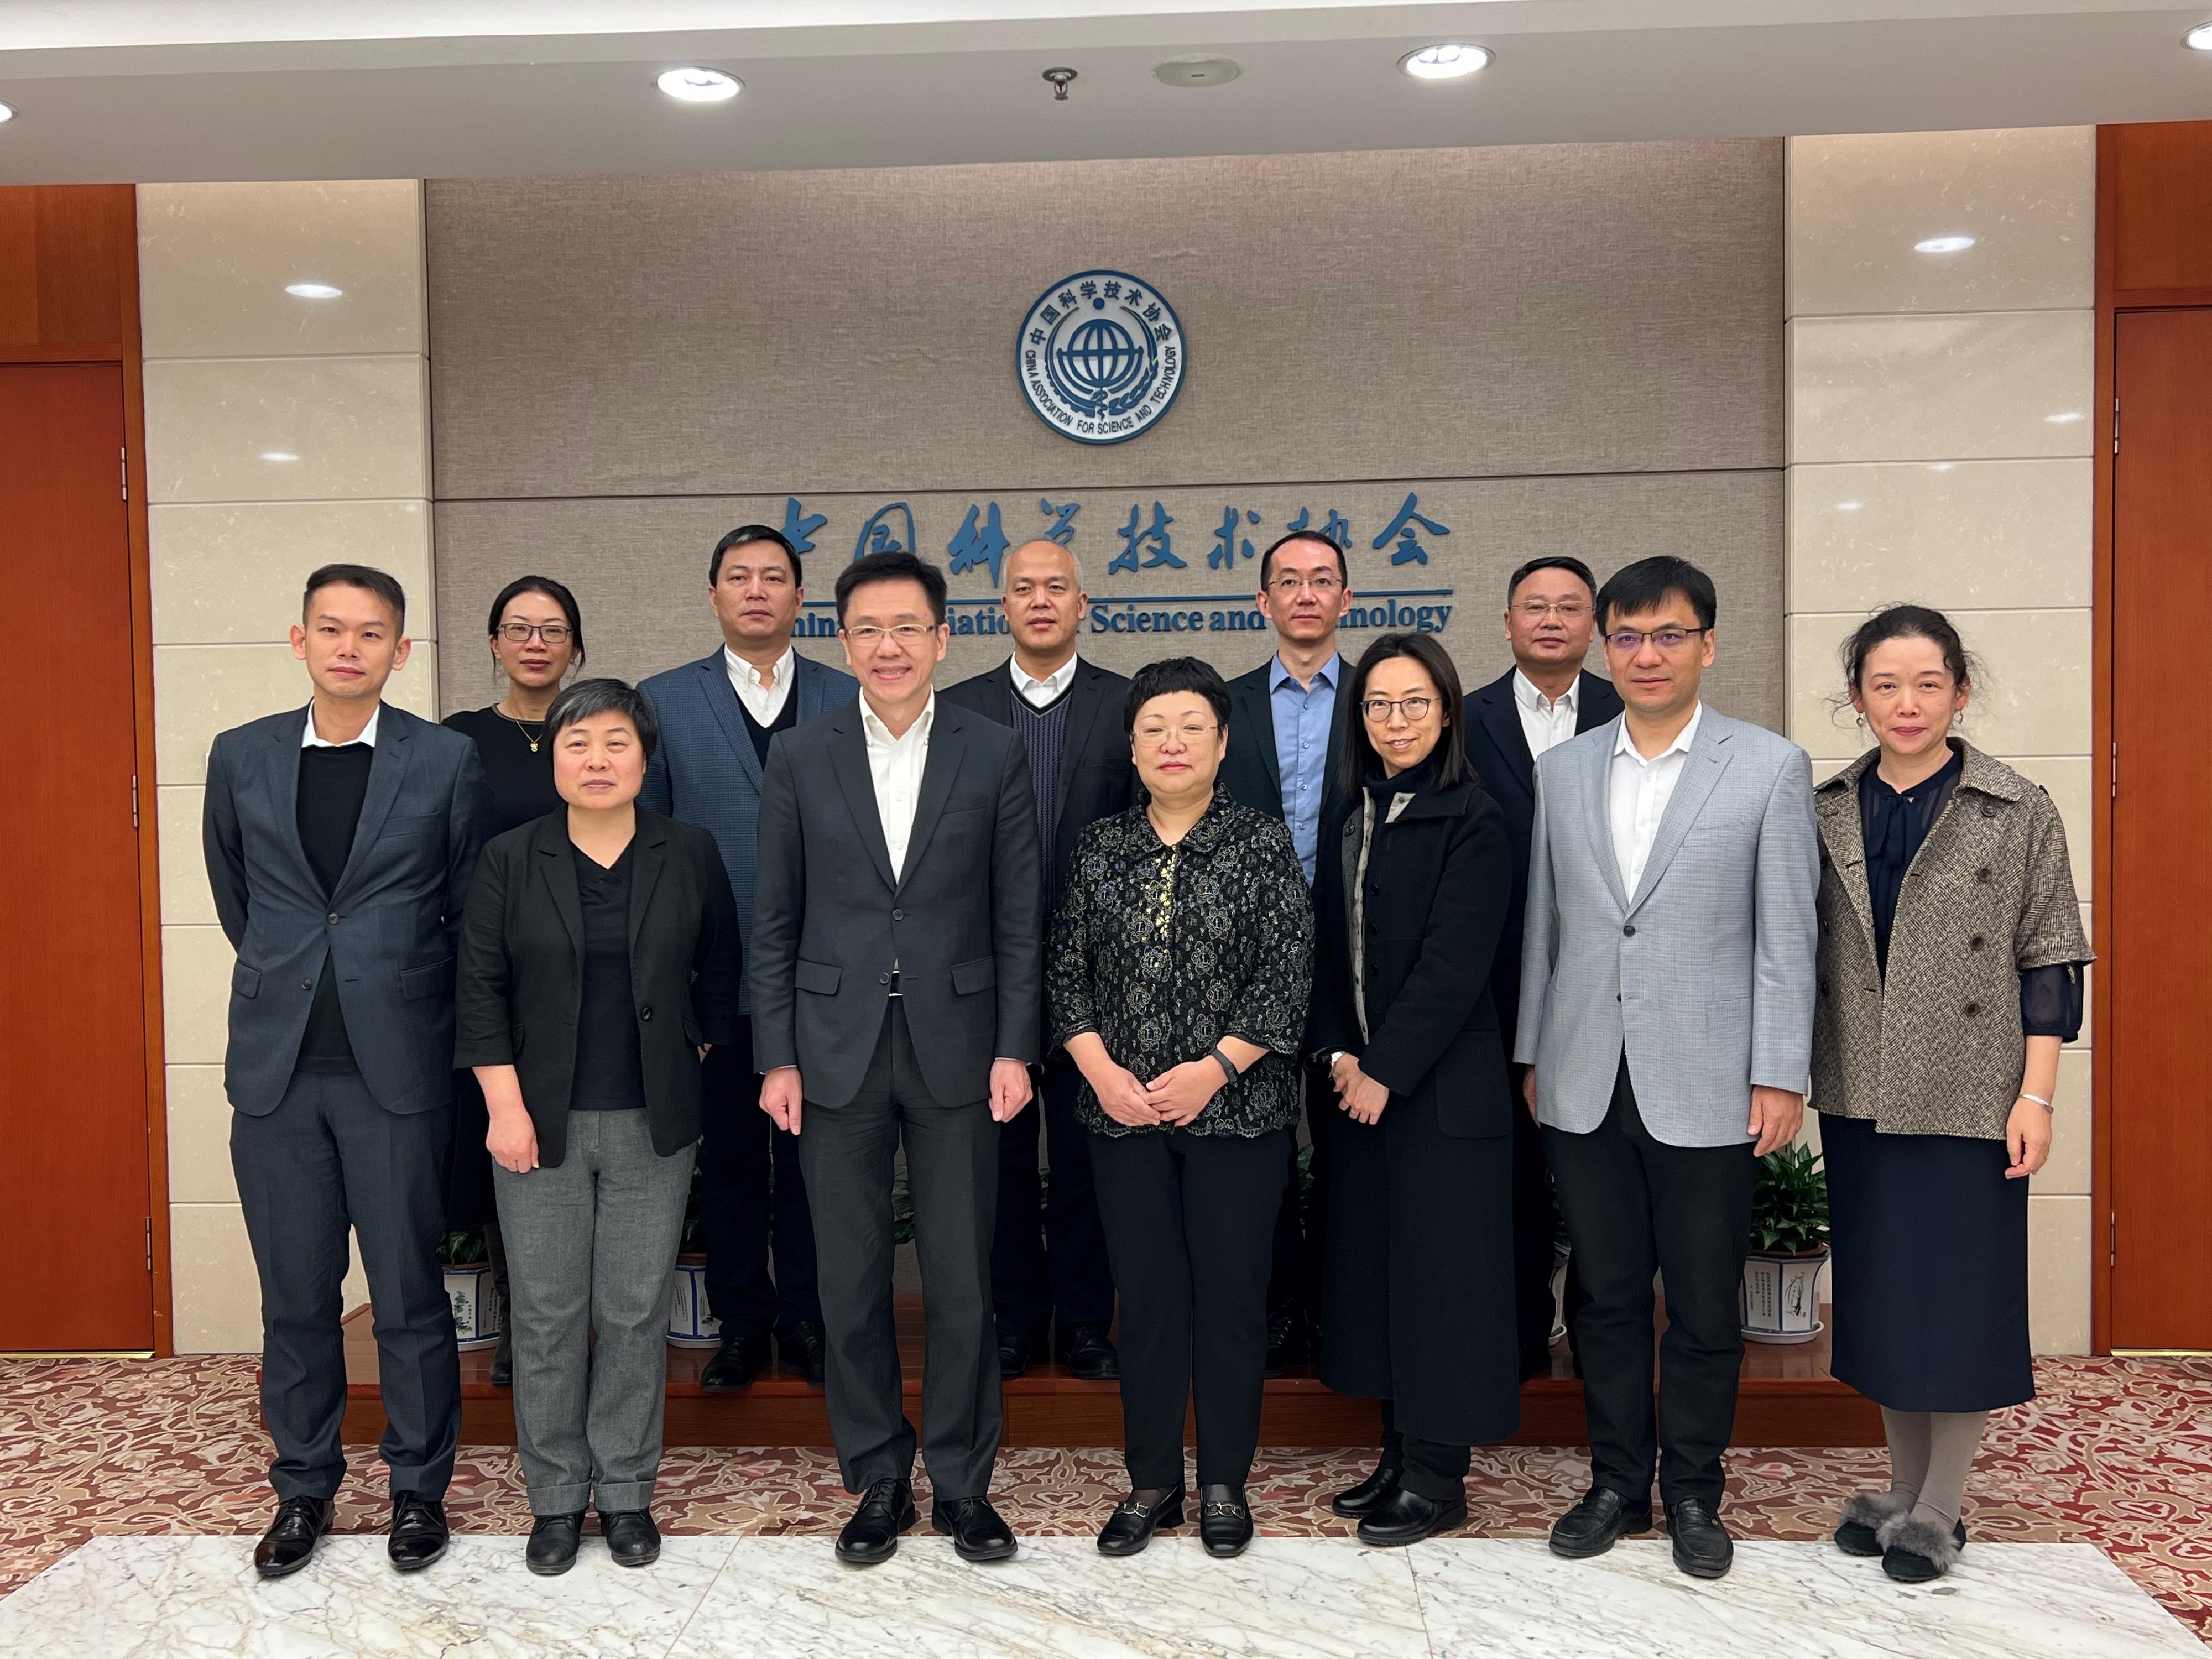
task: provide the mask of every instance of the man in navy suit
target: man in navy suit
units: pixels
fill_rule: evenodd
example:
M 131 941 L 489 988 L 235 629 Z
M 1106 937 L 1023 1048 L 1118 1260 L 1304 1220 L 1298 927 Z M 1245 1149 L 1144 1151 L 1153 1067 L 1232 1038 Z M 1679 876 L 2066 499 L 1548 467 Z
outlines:
M 645 679 L 638 688 L 652 705 L 661 730 L 639 804 L 711 832 L 725 861 L 748 947 L 754 911 L 757 825 L 763 769 L 775 736 L 854 698 L 858 684 L 851 675 L 798 655 L 791 641 L 804 597 L 800 556 L 780 531 L 758 524 L 738 526 L 717 542 L 709 562 L 708 596 L 725 643 L 707 658 Z M 746 1388 L 767 1366 L 773 1333 L 786 1365 L 812 1383 L 823 1381 L 824 1348 L 811 1220 L 795 1144 L 758 1110 L 760 1077 L 755 1070 L 750 1006 L 741 994 L 738 1041 L 715 1047 L 708 1056 L 704 1130 L 698 1163 L 709 1306 L 720 1323 L 721 1346 L 701 1376 L 702 1390 L 718 1393 Z
M 1534 802 L 1534 758 L 1577 734 L 1604 724 L 1621 713 L 1622 701 L 1609 682 L 1582 669 L 1595 633 L 1595 580 L 1587 565 L 1571 556 L 1549 556 L 1531 560 L 1513 572 L 1509 583 L 1504 627 L 1516 666 L 1467 697 L 1467 748 L 1486 787 L 1503 811 L 1513 856 L 1513 890 L 1491 981 L 1502 1030 L 1513 1031 L 1517 1018 Z M 1547 1370 L 1553 1305 L 1550 1285 L 1558 1225 L 1540 1131 L 1528 1115 L 1516 1112 L 1513 1176 L 1516 1299 L 1523 1378 Z

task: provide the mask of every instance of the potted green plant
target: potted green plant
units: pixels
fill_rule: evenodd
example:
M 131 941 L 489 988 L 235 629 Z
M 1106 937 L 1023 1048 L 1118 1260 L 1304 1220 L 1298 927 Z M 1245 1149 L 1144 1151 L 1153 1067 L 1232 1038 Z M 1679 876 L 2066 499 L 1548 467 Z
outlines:
M 437 1251 L 456 1328 L 457 1344 L 464 1351 L 495 1348 L 501 1337 L 505 1311 L 489 1263 L 482 1228 L 447 1231 L 441 1236 Z
M 1821 1272 L 1828 1257 L 1829 1215 L 1826 1180 L 1820 1156 L 1807 1146 L 1782 1148 L 1759 1160 L 1756 1176 L 1749 1243 L 1740 1296 L 1740 1324 L 1745 1339 L 1773 1345 L 1808 1342 L 1821 1331 L 1819 1291 Z
M 695 1161 L 676 1266 L 672 1274 L 666 1336 L 671 1346 L 704 1349 L 720 1346 L 720 1322 L 710 1310 L 706 1285 L 707 1259 L 701 1205 L 701 1173 Z

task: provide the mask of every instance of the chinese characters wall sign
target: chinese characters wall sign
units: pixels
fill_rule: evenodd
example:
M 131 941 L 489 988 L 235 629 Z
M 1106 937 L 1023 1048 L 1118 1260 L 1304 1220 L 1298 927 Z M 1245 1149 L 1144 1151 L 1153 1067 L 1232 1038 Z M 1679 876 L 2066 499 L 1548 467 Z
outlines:
M 1125 441 L 1146 431 L 1164 416 L 1180 389 L 1187 368 L 1187 351 L 1179 320 L 1171 306 L 1152 287 L 1117 270 L 1088 270 L 1070 276 L 1040 295 L 1022 322 L 1015 347 L 1018 377 L 1027 402 L 1047 425 L 1075 441 L 1102 445 Z

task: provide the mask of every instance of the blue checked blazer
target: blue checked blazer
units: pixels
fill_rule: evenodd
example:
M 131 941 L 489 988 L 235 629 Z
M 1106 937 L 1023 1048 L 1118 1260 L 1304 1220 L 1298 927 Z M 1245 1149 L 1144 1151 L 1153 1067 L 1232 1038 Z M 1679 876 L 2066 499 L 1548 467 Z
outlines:
M 659 740 L 639 800 L 647 809 L 708 830 L 714 837 L 727 871 L 748 951 L 752 932 L 757 880 L 757 830 L 763 772 L 728 673 L 725 653 L 719 647 L 708 657 L 648 678 L 639 684 L 659 724 Z M 859 691 L 855 678 L 800 655 L 795 660 L 793 690 L 799 724 L 853 701 Z M 750 998 L 741 992 L 740 1012 L 750 1012 Z

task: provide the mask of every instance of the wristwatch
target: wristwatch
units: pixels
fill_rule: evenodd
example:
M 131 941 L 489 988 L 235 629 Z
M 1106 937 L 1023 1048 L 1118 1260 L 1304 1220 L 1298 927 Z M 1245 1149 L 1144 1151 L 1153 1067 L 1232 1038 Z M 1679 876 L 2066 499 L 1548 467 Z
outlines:
M 1221 1066 L 1225 1075 L 1226 1081 L 1233 1083 L 1241 1075 L 1236 1065 L 1218 1043 L 1210 1048 L 1209 1054 Z

